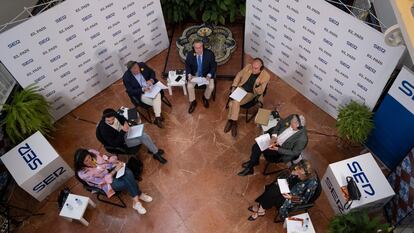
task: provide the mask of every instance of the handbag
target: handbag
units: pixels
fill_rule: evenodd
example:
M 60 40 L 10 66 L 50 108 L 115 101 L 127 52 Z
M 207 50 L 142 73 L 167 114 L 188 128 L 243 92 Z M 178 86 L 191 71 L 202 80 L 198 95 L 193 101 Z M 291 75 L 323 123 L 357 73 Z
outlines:
M 344 204 L 344 208 L 347 209 L 349 209 L 352 204 L 353 200 L 360 200 L 361 196 L 361 193 L 356 183 L 352 177 L 348 176 L 349 177 L 346 177 L 347 184 L 348 198 L 347 202 Z
M 64 188 L 64 189 L 60 191 L 57 199 L 58 206 L 59 210 L 61 210 L 69 194 L 71 193 L 69 188 L 67 187 Z

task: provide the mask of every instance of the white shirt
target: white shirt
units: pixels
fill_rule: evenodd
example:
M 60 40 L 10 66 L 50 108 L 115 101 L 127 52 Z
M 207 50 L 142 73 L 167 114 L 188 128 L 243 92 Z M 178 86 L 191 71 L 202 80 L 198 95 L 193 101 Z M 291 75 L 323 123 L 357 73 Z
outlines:
M 297 132 L 300 130 L 294 130 L 290 127 L 289 127 L 283 131 L 280 135 L 274 134 L 272 134 L 272 136 L 277 137 L 277 143 L 278 145 L 282 145 L 285 141 Z
M 122 131 L 121 130 L 123 127 L 120 123 L 117 118 L 115 118 L 114 123 L 112 125 L 108 124 L 109 125 L 113 128 L 118 131 Z

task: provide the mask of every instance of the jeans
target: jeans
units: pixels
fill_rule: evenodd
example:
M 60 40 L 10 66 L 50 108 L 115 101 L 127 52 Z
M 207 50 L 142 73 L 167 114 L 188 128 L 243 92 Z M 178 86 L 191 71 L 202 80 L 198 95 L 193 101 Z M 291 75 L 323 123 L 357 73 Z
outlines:
M 152 140 L 149 135 L 144 132 L 143 131 L 142 136 L 132 139 L 126 139 L 126 135 L 128 134 L 125 134 L 125 140 L 128 140 L 131 146 L 129 147 L 134 147 L 140 145 L 140 144 L 144 144 L 152 154 L 154 154 L 158 152 L 158 149 Z
M 125 168 L 125 172 L 123 176 L 119 178 L 115 178 L 113 181 L 111 185 L 114 191 L 122 191 L 127 190 L 131 196 L 132 197 L 138 196 L 142 193 L 139 188 L 138 185 L 135 180 L 134 176 L 132 172 L 129 168 Z

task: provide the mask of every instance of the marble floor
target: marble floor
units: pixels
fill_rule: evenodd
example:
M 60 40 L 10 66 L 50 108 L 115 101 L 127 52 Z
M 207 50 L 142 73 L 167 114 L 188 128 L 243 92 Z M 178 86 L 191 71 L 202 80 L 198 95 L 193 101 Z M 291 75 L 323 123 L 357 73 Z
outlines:
M 255 137 L 261 132 L 253 122 L 245 123 L 244 118 L 239 118 L 239 133 L 236 139 L 223 132 L 227 114 L 225 105 L 231 81 L 219 80 L 217 86 L 217 99 L 210 103 L 210 109 L 205 109 L 201 102 L 201 93 L 197 94 L 199 104 L 193 114 L 187 114 L 188 100 L 180 88 L 173 89 L 173 95 L 168 97 L 172 104 L 172 108 L 163 105 L 163 112 L 165 119 L 165 129 L 159 129 L 155 125 L 146 123 L 145 129 L 159 147 L 164 149 L 169 162 L 165 165 L 159 165 L 143 148 L 139 155 L 144 163 L 143 181 L 139 183 L 143 191 L 149 193 L 155 199 L 152 203 L 144 205 L 148 212 L 144 217 L 131 208 L 132 202 L 127 194 L 122 194 L 129 207 L 124 209 L 98 202 L 93 194 L 89 193 L 73 178 L 66 184 L 74 193 L 91 197 L 97 204 L 97 209 L 87 209 L 86 218 L 90 223 L 89 227 L 60 218 L 56 202 L 57 192 L 53 193 L 44 201 L 35 205 L 32 199 L 26 195 L 16 199 L 19 204 L 37 208 L 46 215 L 32 217 L 25 221 L 17 231 L 23 233 L 67 232 L 74 233 L 78 232 L 121 233 L 133 232 L 152 233 L 221 233 L 286 232 L 281 224 L 272 223 L 276 211 L 270 210 L 265 216 L 253 222 L 246 221 L 249 214 L 247 208 L 263 190 L 264 185 L 273 181 L 275 176 L 262 176 L 264 165 L 263 159 L 252 177 L 240 177 L 236 175 L 241 168 L 241 162 L 246 160 Z M 272 73 L 267 94 L 264 99 L 265 108 L 273 108 L 278 105 L 282 117 L 294 113 L 305 114 L 307 121 L 307 128 L 312 131 L 309 135 L 309 142 L 303 156 L 310 160 L 321 177 L 329 163 L 356 155 L 357 151 L 352 152 L 338 147 L 336 138 L 318 134 L 336 134 L 335 120 L 305 98 Z M 131 106 L 121 81 L 118 81 L 58 121 L 51 143 L 68 164 L 73 166 L 73 153 L 78 147 L 95 148 L 103 152 L 105 151 L 95 137 L 95 122 L 99 121 L 102 110 L 109 107 Z M 328 220 L 333 214 L 326 197 L 323 193 L 309 212 L 317 232 L 326 232 Z M 160 76 L 167 53 L 166 50 L 152 59 L 148 63 Z M 246 56 L 246 63 L 252 59 Z

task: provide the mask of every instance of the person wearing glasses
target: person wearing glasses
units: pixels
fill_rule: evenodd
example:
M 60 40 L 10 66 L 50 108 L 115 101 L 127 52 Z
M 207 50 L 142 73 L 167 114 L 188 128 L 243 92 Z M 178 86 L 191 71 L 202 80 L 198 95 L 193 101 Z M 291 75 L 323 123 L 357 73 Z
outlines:
M 248 210 L 254 213 L 248 218 L 249 221 L 253 221 L 260 217 L 264 216 L 266 211 L 275 206 L 278 210 L 278 217 L 282 220 L 288 217 L 288 211 L 293 207 L 300 204 L 307 204 L 312 197 L 314 196 L 319 184 L 318 178 L 313 174 L 310 162 L 306 160 L 302 160 L 290 169 L 290 173 L 287 177 L 282 175 L 277 178 L 286 178 L 290 189 L 290 193 L 281 193 L 279 185 L 275 182 L 265 186 L 265 191 L 254 201 L 258 204 L 249 207 Z
M 237 174 L 240 176 L 245 176 L 254 174 L 254 170 L 253 167 L 258 165 L 261 154 L 263 153 L 267 161 L 275 163 L 284 162 L 288 162 L 299 156 L 306 146 L 308 141 L 307 132 L 305 125 L 305 119 L 303 115 L 293 114 L 279 121 L 276 126 L 267 131 L 271 138 L 270 144 L 267 150 L 262 151 L 256 142 L 252 147 L 250 160 L 241 165 L 245 168 Z
M 129 126 L 127 121 L 124 116 L 117 113 L 114 109 L 108 108 L 103 111 L 102 119 L 98 124 L 96 131 L 100 136 L 103 140 L 104 145 L 115 147 L 127 148 L 128 147 L 125 142 L 127 135 L 128 130 L 129 132 Z M 150 136 L 144 132 L 139 138 L 135 139 L 133 144 L 129 147 L 134 147 L 143 144 L 147 147 L 149 152 L 153 155 L 153 158 L 157 160 L 162 164 L 167 163 L 167 160 L 163 157 L 164 151 L 156 146 Z

